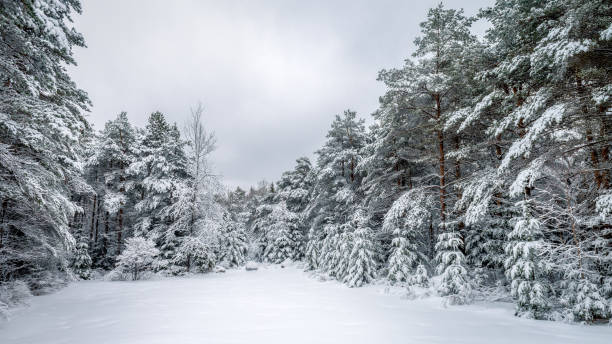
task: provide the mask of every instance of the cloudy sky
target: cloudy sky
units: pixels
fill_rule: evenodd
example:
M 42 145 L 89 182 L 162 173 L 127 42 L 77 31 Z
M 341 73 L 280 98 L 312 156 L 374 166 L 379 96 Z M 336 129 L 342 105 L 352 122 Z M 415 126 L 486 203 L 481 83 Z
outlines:
M 89 118 L 97 130 L 121 111 L 126 111 L 134 124 L 144 127 L 148 114 L 157 110 L 164 112 L 170 120 L 182 124 L 188 116 L 190 107 L 199 101 L 204 104 L 206 124 L 218 136 L 218 148 L 211 159 L 227 185 L 247 187 L 263 179 L 276 181 L 283 171 L 292 168 L 297 157 L 310 156 L 323 142 L 333 116 L 350 107 L 367 120 L 377 106 L 378 98 L 385 90 L 376 80 L 378 70 L 399 66 L 414 50 L 413 41 L 429 7 L 436 6 L 439 0 L 369 1 L 350 0 L 344 1 L 178 1 L 82 0 L 84 14 L 75 18 L 75 26 L 85 37 L 88 48 L 75 50 L 78 66 L 69 70 L 77 84 L 88 92 L 94 104 Z M 474 15 L 478 8 L 492 4 L 493 0 L 443 1 L 448 7 L 464 7 L 467 15 Z M 478 22 L 474 30 L 482 32 L 486 24 Z

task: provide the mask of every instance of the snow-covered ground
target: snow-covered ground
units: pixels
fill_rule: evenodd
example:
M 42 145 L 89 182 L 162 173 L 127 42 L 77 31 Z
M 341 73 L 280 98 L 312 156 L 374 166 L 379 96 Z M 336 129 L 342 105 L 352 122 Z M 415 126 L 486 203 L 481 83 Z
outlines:
M 119 344 L 190 343 L 386 343 L 556 343 L 612 343 L 612 326 L 585 326 L 521 319 L 512 316 L 512 305 L 498 303 L 444 308 L 438 298 L 410 300 L 383 293 L 381 285 L 350 289 L 334 281 L 320 282 L 294 267 L 282 269 L 276 265 L 253 271 L 236 270 L 221 274 L 210 274 L 194 277 L 132 282 L 114 282 L 96 281 L 75 283 L 57 293 L 33 298 L 31 306 L 17 312 L 9 323 L 0 324 L 0 344 L 103 343 Z

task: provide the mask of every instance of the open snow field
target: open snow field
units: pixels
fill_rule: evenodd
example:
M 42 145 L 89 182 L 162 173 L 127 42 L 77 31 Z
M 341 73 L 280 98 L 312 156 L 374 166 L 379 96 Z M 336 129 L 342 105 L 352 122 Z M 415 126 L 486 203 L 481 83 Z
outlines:
M 403 343 L 552 343 L 556 344 L 575 343 L 585 344 L 612 343 L 612 326 L 593 327 L 515 318 L 510 304 L 496 304 L 443 307 L 439 298 L 409 300 L 383 293 L 381 285 L 350 289 L 334 281 L 320 282 L 294 267 L 282 269 L 276 265 L 250 272 L 237 270 L 221 274 L 210 274 L 188 278 L 171 278 L 159 280 L 131 282 L 115 282 L 95 281 L 75 283 L 57 293 L 33 298 L 30 307 L 18 311 L 10 322 L 0 324 L 0 344 L 105 343 L 155 344 L 210 343 L 310 343 L 373 343 L 380 344 Z

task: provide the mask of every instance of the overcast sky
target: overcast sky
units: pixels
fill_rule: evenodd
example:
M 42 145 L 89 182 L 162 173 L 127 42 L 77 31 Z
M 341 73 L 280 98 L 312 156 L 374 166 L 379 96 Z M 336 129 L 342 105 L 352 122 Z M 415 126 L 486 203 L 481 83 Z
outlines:
M 74 51 L 79 66 L 69 69 L 76 83 L 88 93 L 94 104 L 89 118 L 97 130 L 121 111 L 127 111 L 132 123 L 143 127 L 150 112 L 163 111 L 171 121 L 182 125 L 188 116 L 190 107 L 200 100 L 204 104 L 207 127 L 216 132 L 219 147 L 212 157 L 213 163 L 227 185 L 247 187 L 263 179 L 275 182 L 282 172 L 292 168 L 297 157 L 310 156 L 325 141 L 325 135 L 334 116 L 349 107 L 368 120 L 385 88 L 375 80 L 379 69 L 399 66 L 414 50 L 413 40 L 419 33 L 419 23 L 425 19 L 427 9 L 438 4 L 440 0 L 402 1 L 185 1 L 82 0 L 83 15 L 75 18 L 76 29 L 84 34 L 88 48 Z M 466 14 L 474 15 L 478 8 L 492 4 L 493 0 L 443 1 L 449 7 L 464 7 Z M 475 30 L 481 32 L 485 24 L 477 23 Z

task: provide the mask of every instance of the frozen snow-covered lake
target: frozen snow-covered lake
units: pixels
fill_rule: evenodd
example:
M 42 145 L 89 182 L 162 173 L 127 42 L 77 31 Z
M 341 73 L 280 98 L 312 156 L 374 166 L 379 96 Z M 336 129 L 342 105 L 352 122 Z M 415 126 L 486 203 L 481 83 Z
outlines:
M 604 326 L 592 327 L 513 318 L 511 305 L 499 304 L 443 308 L 438 298 L 411 301 L 383 293 L 381 285 L 350 289 L 336 282 L 319 282 L 296 268 L 281 269 L 277 266 L 259 268 L 256 272 L 230 271 L 224 274 L 211 274 L 189 278 L 175 278 L 151 281 L 127 282 L 110 282 L 96 281 L 75 283 L 55 294 L 33 298 L 31 307 L 18 311 L 10 322 L 0 324 L 0 344 L 105 343 L 153 344 L 158 343 L 376 343 L 556 343 L 612 343 L 612 327 Z

